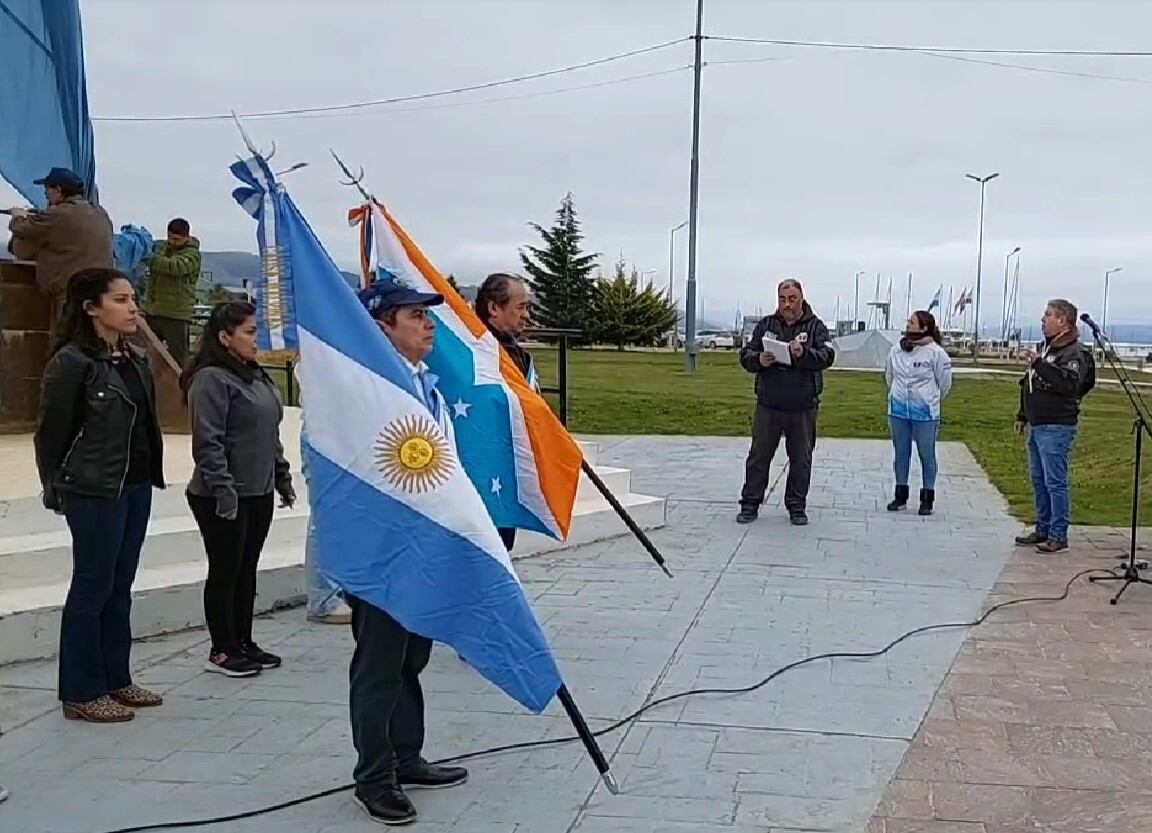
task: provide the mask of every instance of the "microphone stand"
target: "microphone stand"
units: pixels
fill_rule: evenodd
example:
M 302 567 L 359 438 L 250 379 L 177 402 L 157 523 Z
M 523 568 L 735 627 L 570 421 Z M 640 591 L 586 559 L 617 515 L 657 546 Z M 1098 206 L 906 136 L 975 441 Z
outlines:
M 1148 561 L 1138 561 L 1136 556 L 1141 478 L 1140 479 L 1143 435 L 1150 430 L 1146 404 L 1123 367 L 1117 363 L 1111 341 L 1105 333 L 1085 314 L 1081 319 L 1090 327 L 1095 341 L 1105 359 L 1115 374 L 1128 398 L 1134 414 L 1133 431 L 1135 439 L 1135 450 L 1129 552 L 1121 575 L 1089 577 L 1090 583 L 1119 581 L 1124 583 L 1110 601 L 1110 605 L 1117 605 L 1121 597 L 1131 584 L 1152 585 L 1152 580 L 1142 577 L 1140 571 L 1148 568 Z

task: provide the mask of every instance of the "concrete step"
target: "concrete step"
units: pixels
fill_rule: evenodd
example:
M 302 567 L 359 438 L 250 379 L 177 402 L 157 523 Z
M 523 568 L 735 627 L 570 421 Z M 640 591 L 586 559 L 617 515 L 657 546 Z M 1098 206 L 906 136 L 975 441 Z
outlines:
M 0 664 L 53 657 L 57 648 L 61 612 L 69 581 L 71 557 L 70 545 L 66 542 L 33 550 L 11 553 L 11 540 L 0 540 L 10 552 L 2 560 L 5 581 L 0 593 Z M 166 519 L 155 524 L 156 531 L 146 540 L 133 593 L 133 631 L 137 639 L 202 626 L 202 591 L 206 564 L 198 531 L 175 522 L 180 519 Z M 301 603 L 305 594 L 304 549 L 308 522 L 306 513 L 291 511 L 276 517 L 262 556 L 259 576 L 257 610 L 263 612 Z M 578 502 L 568 540 L 560 542 L 536 533 L 520 533 L 513 555 L 516 560 L 626 534 L 628 528 L 600 497 Z M 662 498 L 625 494 L 618 497 L 641 528 L 651 530 L 665 525 L 665 502 Z

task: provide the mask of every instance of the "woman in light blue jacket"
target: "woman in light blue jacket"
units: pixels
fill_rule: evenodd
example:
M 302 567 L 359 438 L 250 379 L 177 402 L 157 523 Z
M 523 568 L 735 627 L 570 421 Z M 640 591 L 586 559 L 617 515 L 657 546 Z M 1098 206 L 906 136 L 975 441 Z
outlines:
M 905 333 L 898 345 L 893 346 L 887 360 L 885 377 L 889 391 L 888 402 L 888 417 L 894 449 L 895 497 L 887 506 L 888 511 L 902 510 L 910 500 L 909 480 L 912 445 L 914 441 L 921 464 L 923 484 L 921 488 L 918 515 L 932 515 L 935 499 L 935 481 L 937 473 L 936 442 L 939 426 L 941 402 L 952 386 L 951 359 L 941 345 L 941 336 L 934 317 L 928 311 L 915 311 L 908 320 Z

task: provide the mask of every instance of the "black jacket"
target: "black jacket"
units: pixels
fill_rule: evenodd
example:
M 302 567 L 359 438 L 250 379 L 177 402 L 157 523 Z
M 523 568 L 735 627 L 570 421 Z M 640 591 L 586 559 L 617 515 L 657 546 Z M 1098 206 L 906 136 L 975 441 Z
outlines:
M 1032 425 L 1076 425 L 1078 420 L 1080 399 L 1093 389 L 1096 381 L 1095 362 L 1090 350 L 1081 343 L 1076 330 L 1047 340 L 1041 347 L 1040 357 L 1033 363 L 1020 381 L 1020 405 L 1016 420 Z
M 36 460 L 47 509 L 61 509 L 60 495 L 70 493 L 100 498 L 118 498 L 122 491 L 130 460 L 132 435 L 138 409 L 107 355 L 92 356 L 73 345 L 66 345 L 49 360 L 42 379 L 39 423 L 34 438 Z M 154 380 L 144 355 L 133 348 L 130 356 L 151 405 L 150 414 L 141 416 L 150 420 L 151 461 L 151 483 L 158 488 L 164 488 L 162 465 L 162 435 L 157 415 Z
M 836 355 L 826 326 L 814 313 L 808 303 L 804 302 L 801 317 L 793 324 L 788 324 L 778 312 L 764 318 L 756 326 L 751 337 L 741 350 L 740 363 L 748 371 L 756 374 L 755 388 L 759 404 L 770 409 L 786 411 L 803 411 L 817 407 L 823 388 L 822 371 L 832 366 Z M 762 339 L 766 334 L 778 341 L 791 342 L 799 336 L 804 344 L 804 352 L 798 357 L 794 357 L 791 365 L 775 364 L 765 367 L 760 364 L 759 356 L 763 352 Z
M 529 378 L 532 365 L 532 358 L 530 353 L 521 345 L 515 337 L 489 326 L 489 330 L 527 379 Z

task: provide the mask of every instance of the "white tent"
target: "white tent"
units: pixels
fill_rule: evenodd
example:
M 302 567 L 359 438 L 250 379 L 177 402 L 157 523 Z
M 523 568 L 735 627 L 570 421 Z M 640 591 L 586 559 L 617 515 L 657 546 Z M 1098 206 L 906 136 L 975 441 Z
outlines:
M 836 353 L 834 367 L 841 369 L 885 369 L 888 354 L 892 347 L 898 343 L 903 333 L 893 330 L 870 330 L 851 334 L 832 340 Z

